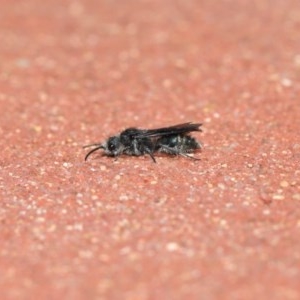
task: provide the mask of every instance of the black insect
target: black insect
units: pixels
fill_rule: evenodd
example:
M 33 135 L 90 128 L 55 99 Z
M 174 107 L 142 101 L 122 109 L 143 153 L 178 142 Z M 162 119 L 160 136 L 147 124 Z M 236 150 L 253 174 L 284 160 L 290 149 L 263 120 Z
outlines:
M 84 148 L 95 146 L 95 148 L 88 152 L 85 158 L 86 161 L 90 155 L 99 149 L 103 149 L 106 155 L 116 157 L 122 154 L 137 156 L 148 154 L 155 163 L 154 152 L 160 152 L 175 155 L 179 155 L 191 158 L 196 159 L 188 155 L 196 150 L 201 148 L 201 144 L 194 138 L 187 134 L 194 131 L 201 131 L 200 126 L 203 124 L 197 123 L 184 123 L 168 127 L 148 130 L 144 129 L 130 128 L 126 129 L 116 136 L 109 137 L 107 141 L 103 143 L 97 143 L 84 146 Z

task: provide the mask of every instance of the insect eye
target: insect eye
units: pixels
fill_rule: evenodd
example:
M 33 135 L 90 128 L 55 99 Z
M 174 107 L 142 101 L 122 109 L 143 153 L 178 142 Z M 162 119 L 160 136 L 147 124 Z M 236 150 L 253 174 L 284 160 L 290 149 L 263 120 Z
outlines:
M 107 149 L 109 153 L 110 154 L 114 154 L 118 151 L 120 146 L 120 142 L 118 137 L 113 137 L 109 138 L 109 139 L 107 143 Z
M 116 145 L 112 142 L 111 141 L 108 145 L 108 150 L 110 151 L 114 151 L 116 149 Z

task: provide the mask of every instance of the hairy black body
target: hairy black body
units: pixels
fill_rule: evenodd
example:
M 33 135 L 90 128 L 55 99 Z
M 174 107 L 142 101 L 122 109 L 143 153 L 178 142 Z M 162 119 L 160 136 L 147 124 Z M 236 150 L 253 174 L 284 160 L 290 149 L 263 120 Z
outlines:
M 154 152 L 160 152 L 175 155 L 180 155 L 191 158 L 193 158 L 187 154 L 201 148 L 201 144 L 188 134 L 193 131 L 201 131 L 200 126 L 203 124 L 197 123 L 198 124 L 190 123 L 185 123 L 172 126 L 149 130 L 133 128 L 126 129 L 116 136 L 109 137 L 107 141 L 103 143 L 98 143 L 85 146 L 83 148 L 95 146 L 95 148 L 88 152 L 85 158 L 86 161 L 90 155 L 99 149 L 103 149 L 105 154 L 108 156 L 116 157 L 123 154 L 135 156 L 145 155 L 149 155 L 155 163 Z
M 183 156 L 193 158 L 188 155 L 188 154 L 193 152 L 196 150 L 201 148 L 201 144 L 194 138 L 189 135 L 179 134 L 181 135 L 175 135 L 165 136 L 158 139 L 156 143 L 155 150 L 156 151 L 173 155 L 181 155 Z

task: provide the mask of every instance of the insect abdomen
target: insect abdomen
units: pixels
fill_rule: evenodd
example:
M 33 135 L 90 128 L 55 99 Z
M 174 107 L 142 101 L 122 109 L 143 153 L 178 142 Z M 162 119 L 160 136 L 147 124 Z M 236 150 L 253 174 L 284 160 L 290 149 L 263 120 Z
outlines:
M 193 152 L 195 150 L 201 148 L 200 144 L 192 137 L 188 135 L 171 135 L 173 136 L 169 136 L 163 137 L 158 139 L 156 143 L 156 149 L 157 151 L 175 155 Z

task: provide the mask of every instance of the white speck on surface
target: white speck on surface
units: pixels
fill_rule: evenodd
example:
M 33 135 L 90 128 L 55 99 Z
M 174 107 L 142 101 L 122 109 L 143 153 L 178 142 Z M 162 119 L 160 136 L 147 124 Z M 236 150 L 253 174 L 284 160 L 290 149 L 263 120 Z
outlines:
M 291 79 L 287 78 L 282 78 L 281 81 L 282 86 L 287 87 L 291 87 L 292 86 L 292 82 Z
M 101 165 L 100 168 L 101 171 L 103 171 L 107 170 L 107 167 L 105 165 Z
M 221 227 L 227 227 L 228 224 L 227 220 L 223 219 L 221 219 L 219 223 Z
M 91 197 L 93 201 L 95 201 L 99 200 L 99 199 L 98 195 L 92 195 L 92 197 Z
M 129 199 L 128 195 L 122 194 L 124 195 L 120 195 L 119 198 L 120 201 L 128 201 Z
M 292 197 L 292 199 L 296 200 L 300 200 L 300 195 L 298 192 L 296 195 L 295 193 Z
M 114 179 L 116 180 L 120 180 L 121 178 L 121 176 L 119 174 L 115 176 Z
M 93 257 L 93 255 L 92 251 L 86 250 L 81 250 L 83 251 L 79 251 L 79 255 L 81 258 L 88 259 Z
M 54 232 L 57 228 L 56 224 L 53 224 L 49 226 L 47 230 L 49 232 Z
M 169 242 L 166 246 L 167 251 L 172 252 L 177 251 L 179 249 L 179 245 L 175 242 Z
M 64 162 L 63 165 L 63 167 L 67 168 L 71 168 L 73 166 L 72 163 Z
M 80 223 L 76 223 L 72 225 L 67 225 L 66 228 L 66 230 L 71 231 L 82 231 L 83 229 L 83 225 Z
M 300 54 L 296 54 L 294 57 L 294 63 L 296 67 L 300 67 Z
M 274 194 L 272 197 L 273 200 L 284 200 L 285 196 L 284 198 L 284 195 L 278 194 Z
M 219 183 L 218 186 L 221 190 L 225 190 L 226 186 L 222 183 Z
M 280 184 L 280 186 L 283 188 L 285 188 L 289 186 L 289 183 L 288 182 L 284 180 L 285 181 L 281 181 Z

